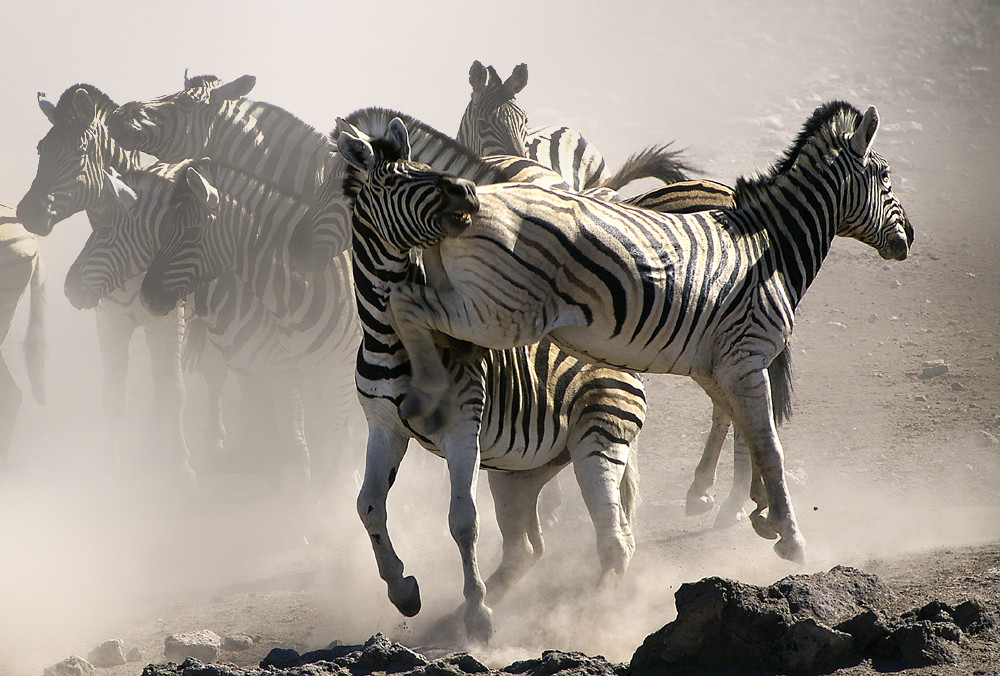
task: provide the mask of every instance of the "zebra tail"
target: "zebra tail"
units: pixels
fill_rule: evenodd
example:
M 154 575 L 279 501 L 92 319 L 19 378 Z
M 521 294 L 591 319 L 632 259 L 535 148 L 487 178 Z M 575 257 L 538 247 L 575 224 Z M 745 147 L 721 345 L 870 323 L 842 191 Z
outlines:
M 676 150 L 669 150 L 670 144 L 651 146 L 630 156 L 622 165 L 601 187 L 606 187 L 615 190 L 619 190 L 630 182 L 643 178 L 655 178 L 666 184 L 687 180 L 687 172 L 696 171 L 693 167 L 680 159 L 684 151 Z
M 768 367 L 768 372 L 772 398 L 772 413 L 777 426 L 790 419 L 792 413 L 792 395 L 793 391 L 791 354 L 789 346 L 786 344 L 785 348 L 777 355 Z
M 622 509 L 630 527 L 633 533 L 635 532 L 635 518 L 640 501 L 639 486 L 639 475 L 636 445 L 634 439 L 630 449 L 623 476 L 619 486 L 619 496 Z
M 181 361 L 183 370 L 190 373 L 198 369 L 201 357 L 208 342 L 208 327 L 204 321 L 186 320 L 181 353 Z
M 47 337 L 45 324 L 46 304 L 46 287 L 41 255 L 39 253 L 30 282 L 30 291 L 29 316 L 26 331 L 24 346 L 28 377 L 34 399 L 40 404 L 44 404 L 47 398 L 46 387 L 46 365 Z

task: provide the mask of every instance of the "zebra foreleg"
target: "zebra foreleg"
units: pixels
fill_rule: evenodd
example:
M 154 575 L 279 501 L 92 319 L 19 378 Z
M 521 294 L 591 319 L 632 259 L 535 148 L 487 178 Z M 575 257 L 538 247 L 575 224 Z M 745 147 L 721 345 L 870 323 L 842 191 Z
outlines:
M 403 563 L 395 553 L 388 534 L 386 501 L 388 493 L 394 482 L 400 465 L 407 448 L 408 438 L 369 422 L 364 479 L 357 500 L 357 511 L 371 541 L 380 577 L 387 583 L 389 599 L 403 616 L 412 617 L 419 612 L 421 605 L 418 583 L 413 576 L 403 577 Z
M 488 471 L 489 484 L 495 507 L 496 520 L 502 536 L 502 557 L 499 565 L 486 581 L 487 597 L 490 604 L 494 604 L 502 598 L 513 584 L 525 574 L 544 552 L 544 543 L 538 511 L 538 502 L 541 489 L 561 470 L 561 466 L 546 466 L 531 470 L 515 472 Z
M 709 493 L 716 481 L 717 467 L 722 447 L 731 426 L 731 420 L 724 410 L 718 406 L 713 406 L 712 419 L 712 425 L 700 460 L 695 470 L 694 479 L 687 492 L 685 510 L 686 516 L 691 516 L 704 513 L 712 509 L 715 503 L 715 498 Z
M 183 336 L 183 320 L 180 308 L 165 316 L 145 324 L 144 331 L 151 358 L 151 363 L 155 392 L 154 404 L 150 413 L 155 425 L 150 426 L 149 430 L 159 430 L 159 438 L 155 441 L 164 445 L 170 470 L 187 481 L 194 481 L 195 474 L 190 465 L 190 455 L 183 433 L 183 408 L 186 395 L 181 365 L 181 351 Z
M 95 311 L 99 346 L 103 365 L 102 402 L 105 430 L 105 440 L 107 457 L 111 470 L 116 472 L 120 463 L 119 440 L 119 430 L 124 414 L 126 403 L 127 372 L 129 353 L 129 343 L 136 327 L 132 319 L 116 306 L 112 305 L 110 307 L 98 306 Z
M 476 481 L 480 463 L 479 440 L 479 426 L 477 417 L 475 424 L 456 425 L 439 445 L 443 451 L 448 465 L 451 493 L 449 512 L 449 528 L 461 555 L 464 578 L 463 592 L 466 602 L 464 620 L 467 636 L 471 641 L 487 644 L 492 635 L 492 610 L 485 604 L 486 586 L 480 574 L 477 557 L 477 547 L 479 532 L 479 522 L 476 501 Z

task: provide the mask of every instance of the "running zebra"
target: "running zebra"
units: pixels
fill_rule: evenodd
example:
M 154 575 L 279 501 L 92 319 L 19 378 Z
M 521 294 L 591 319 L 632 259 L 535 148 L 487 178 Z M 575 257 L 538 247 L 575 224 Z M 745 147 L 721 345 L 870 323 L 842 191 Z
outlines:
M 46 345 L 44 308 L 45 304 L 45 285 L 38 245 L 37 236 L 29 232 L 18 222 L 13 208 L 0 202 L 0 346 L 5 341 L 11 326 L 16 308 L 25 291 L 30 289 L 30 310 L 24 345 L 29 382 L 35 399 L 40 404 L 45 402 L 45 349 Z M 16 421 L 22 401 L 22 392 L 13 378 L 2 353 L 0 353 L 0 472 L 6 466 Z
M 57 223 L 80 211 L 86 211 L 92 227 L 104 217 L 101 198 L 105 170 L 129 171 L 139 166 L 138 152 L 125 150 L 109 136 L 106 124 L 107 116 L 119 106 L 103 92 L 90 84 L 77 84 L 66 89 L 55 104 L 39 93 L 38 105 L 52 126 L 38 144 L 39 165 L 30 188 L 18 204 L 17 214 L 26 229 L 39 235 L 48 235 Z M 176 472 L 187 481 L 194 476 L 181 422 L 185 393 L 180 360 L 183 320 L 179 311 L 164 318 L 153 318 L 138 304 L 139 279 L 124 285 L 96 309 L 97 332 L 103 365 L 103 408 L 111 465 L 118 465 L 118 431 L 125 413 L 127 378 L 128 347 L 135 330 L 142 326 L 150 352 L 155 390 L 151 421 L 163 421 L 151 430 L 162 427 L 162 435 L 151 431 L 151 436 L 165 446 L 166 458 Z M 212 431 L 208 436 L 219 439 L 222 431 Z
M 613 175 L 599 150 L 579 133 L 569 127 L 551 126 L 527 129 L 527 116 L 515 98 L 527 83 L 527 66 L 523 63 L 517 66 L 506 80 L 501 80 L 493 66 L 484 67 L 477 59 L 470 68 L 469 81 L 472 87 L 471 99 L 460 123 L 456 137 L 459 143 L 480 156 L 505 155 L 528 157 L 550 167 L 563 177 L 574 191 L 582 192 L 601 187 L 619 190 L 632 181 L 647 177 L 656 178 L 668 184 L 685 180 L 690 167 L 678 159 L 680 152 L 667 150 L 669 145 L 651 147 L 630 157 Z
M 537 510 L 539 489 L 571 462 L 595 526 L 603 579 L 623 575 L 634 550 L 633 521 L 638 480 L 634 442 L 646 415 L 642 382 L 634 375 L 587 364 L 567 355 L 550 342 L 507 350 L 480 350 L 453 342 L 442 350 L 455 402 L 453 426 L 426 434 L 402 420 L 398 412 L 409 382 L 410 362 L 393 325 L 388 304 L 392 287 L 403 280 L 435 279 L 441 268 L 427 255 L 422 265 L 414 262 L 408 248 L 380 240 L 362 227 L 355 231 L 352 249 L 357 300 L 364 335 L 357 363 L 357 388 L 370 427 L 364 479 L 357 503 L 359 515 L 369 534 L 381 577 L 387 582 L 390 601 L 406 616 L 417 614 L 421 605 L 416 579 L 403 576 L 403 565 L 393 548 L 387 529 L 386 498 L 411 438 L 446 461 L 451 479 L 450 528 L 461 554 L 465 579 L 465 628 L 471 640 L 487 641 L 492 631 L 490 607 L 542 553 L 543 541 Z M 487 469 L 503 543 L 503 560 L 484 584 L 480 576 L 476 552 L 479 528 L 475 484 L 478 468 Z M 353 197 L 361 184 L 346 185 L 348 197 Z
M 568 192 L 517 184 L 481 187 L 407 160 L 407 130 L 398 119 L 390 125 L 390 138 L 379 141 L 396 149 L 396 157 L 378 152 L 367 141 L 342 133 L 338 146 L 360 185 L 354 204 L 355 228 L 369 226 L 382 246 L 423 247 L 440 262 L 442 276 L 427 283 L 401 282 L 392 289 L 390 303 L 395 325 L 412 363 L 412 381 L 399 413 L 421 429 L 448 427 L 450 378 L 435 348 L 434 331 L 494 349 L 532 343 L 546 336 L 577 357 L 620 368 L 691 376 L 730 418 L 747 444 L 755 468 L 761 475 L 767 498 L 750 517 L 757 532 L 778 539 L 774 549 L 782 558 L 804 561 L 805 542 L 798 527 L 784 478 L 782 449 L 775 431 L 767 367 L 785 346 L 793 328 L 794 310 L 816 274 L 836 235 L 852 237 L 874 247 L 884 259 L 905 260 L 914 232 L 891 188 L 888 163 L 871 148 L 880 120 L 873 106 L 863 114 L 839 100 L 817 108 L 781 161 L 761 178 L 740 178 L 735 189 L 735 208 L 675 216 L 619 205 Z

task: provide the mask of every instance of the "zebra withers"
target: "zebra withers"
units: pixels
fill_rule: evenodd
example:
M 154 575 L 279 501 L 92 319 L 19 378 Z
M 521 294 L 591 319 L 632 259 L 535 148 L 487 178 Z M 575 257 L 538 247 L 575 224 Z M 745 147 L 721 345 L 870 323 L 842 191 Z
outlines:
M 507 155 L 527 157 L 553 169 L 564 178 L 572 190 L 582 192 L 602 187 L 618 190 L 633 181 L 643 178 L 655 178 L 668 184 L 686 180 L 690 167 L 679 159 L 681 152 L 669 150 L 669 144 L 650 147 L 629 157 L 616 172 L 612 172 L 598 148 L 575 130 L 564 126 L 550 126 L 528 129 L 527 116 L 516 100 L 516 95 L 526 86 L 528 75 L 526 64 L 519 64 L 505 81 L 500 78 L 493 66 L 485 67 L 477 60 L 470 67 L 469 80 L 472 90 L 471 98 L 460 123 L 456 138 L 459 143 L 480 156 Z
M 449 379 L 436 350 L 432 331 L 491 348 L 531 343 L 546 336 L 577 357 L 625 369 L 691 376 L 730 417 L 747 444 L 767 493 L 767 517 L 758 509 L 751 519 L 760 534 L 780 537 L 774 548 L 783 559 L 804 560 L 805 548 L 784 479 L 783 454 L 772 416 L 767 368 L 791 335 L 795 308 L 816 274 L 836 235 L 851 237 L 873 246 L 884 259 L 905 260 L 914 232 L 891 187 L 888 163 L 871 148 L 880 121 L 873 106 L 863 114 L 839 100 L 819 107 L 805 124 L 796 141 L 769 174 L 737 181 L 734 208 L 674 216 L 618 205 L 567 192 L 520 184 L 481 186 L 407 161 L 407 131 L 399 120 L 390 126 L 390 138 L 379 141 L 396 149 L 396 156 L 385 159 L 366 141 L 342 133 L 338 145 L 360 186 L 354 205 L 355 224 L 366 223 L 382 242 L 429 249 L 440 262 L 446 284 L 400 282 L 391 290 L 392 317 L 412 362 L 412 381 L 400 412 L 414 424 L 440 425 L 451 404 L 446 400 Z

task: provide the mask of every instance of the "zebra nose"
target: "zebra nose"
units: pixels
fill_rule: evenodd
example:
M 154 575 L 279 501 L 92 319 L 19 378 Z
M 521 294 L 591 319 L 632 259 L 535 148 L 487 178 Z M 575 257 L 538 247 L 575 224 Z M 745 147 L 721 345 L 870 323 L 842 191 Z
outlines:
M 463 178 L 444 176 L 439 179 L 438 186 L 441 193 L 444 206 L 447 211 L 474 213 L 479 210 L 479 202 L 476 192 L 476 186 L 473 182 Z

